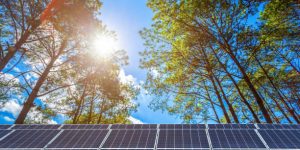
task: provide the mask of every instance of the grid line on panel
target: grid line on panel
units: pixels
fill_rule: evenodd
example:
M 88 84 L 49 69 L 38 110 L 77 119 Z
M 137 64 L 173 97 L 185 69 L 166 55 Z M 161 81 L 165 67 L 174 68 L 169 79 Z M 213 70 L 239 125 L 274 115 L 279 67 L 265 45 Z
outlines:
M 256 128 L 255 131 L 258 136 L 263 143 L 268 150 L 269 148 L 269 146 L 268 145 L 260 134 Z
M 98 150 L 102 150 L 101 149 L 103 145 L 106 141 L 111 132 L 110 128 L 109 130 L 105 137 L 101 143 L 98 149 Z M 110 124 L 109 128 L 111 126 Z
M 156 135 L 155 143 L 154 148 L 154 150 L 158 149 L 157 148 L 157 145 L 159 137 L 159 126 L 161 125 L 157 124 Z
M 55 140 L 64 130 L 62 130 L 64 129 L 60 130 L 58 134 L 54 135 L 56 136 L 54 137 L 43 147 L 45 148 Z
M 78 130 L 64 130 L 52 143 L 47 146 L 47 148 L 91 148 L 98 149 L 101 143 L 109 130 L 98 130 L 84 129 L 80 130 L 76 129 Z
M 212 149 L 212 146 L 210 137 L 208 131 L 208 129 L 205 129 L 208 142 L 209 146 L 209 149 Z
M 271 150 L 272 149 L 274 148 L 279 149 L 300 149 L 300 130 L 273 130 L 268 129 L 270 130 L 264 129 L 266 130 L 258 130 L 259 133 L 265 141 Z
M 130 129 L 128 130 L 112 130 L 109 137 L 108 137 L 106 141 L 101 148 L 102 149 L 122 148 L 132 149 L 133 148 L 140 148 L 153 149 L 155 144 L 156 130 L 142 130 L 138 129 L 136 130 Z
M 4 132 L 9 131 L 9 132 L 5 134 L 5 135 L 0 138 L 0 142 L 1 141 L 14 132 L 16 131 L 14 130 L 4 130 Z
M 213 130 L 209 130 L 209 135 L 212 143 L 212 147 L 213 149 L 218 148 L 225 148 L 229 149 L 234 148 L 265 148 L 264 144 L 262 142 L 254 130 L 240 130 L 236 129 L 232 130 L 224 129 L 217 129 Z
M 167 130 L 160 129 L 159 132 L 159 141 L 158 139 L 157 149 L 163 149 L 170 148 L 174 149 L 175 148 L 179 148 L 183 149 L 188 148 L 200 149 L 203 148 L 208 149 L 210 148 L 209 145 L 207 138 L 205 129 L 200 130 L 182 130 L 184 129 L 178 130 L 180 129 L 174 130 L 176 129 L 170 130 L 171 129 Z
M 14 132 L 9 135 L 5 138 L 5 141 L 1 142 L 0 145 L 1 148 L 42 148 L 60 131 L 58 130 L 15 130 Z

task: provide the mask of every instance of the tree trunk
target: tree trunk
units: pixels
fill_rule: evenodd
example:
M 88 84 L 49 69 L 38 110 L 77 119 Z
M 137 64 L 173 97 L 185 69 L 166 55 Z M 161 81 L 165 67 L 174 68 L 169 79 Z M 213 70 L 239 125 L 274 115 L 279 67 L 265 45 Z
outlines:
M 241 72 L 245 81 L 247 84 L 250 90 L 254 96 L 259 107 L 262 112 L 265 119 L 267 123 L 272 123 L 272 120 L 265 106 L 264 105 L 264 100 L 260 97 L 258 93 L 248 76 L 244 69 L 239 62 L 232 52 L 229 53 L 229 54 L 232 59 L 235 63 Z
M 294 112 L 287 104 L 278 88 L 277 88 L 272 80 L 268 74 L 268 73 L 262 65 L 256 56 L 254 56 L 254 57 L 256 61 L 259 65 L 260 67 L 263 71 L 266 76 L 274 89 L 277 93 L 279 97 L 279 98 L 284 105 L 287 110 L 288 110 L 289 114 L 293 117 L 295 121 L 299 124 L 300 122 L 298 118 Z M 288 118 L 287 118 L 288 120 L 290 119 Z M 276 101 L 275 99 L 274 101 Z
M 218 115 L 214 105 L 211 98 L 208 90 L 206 84 L 205 86 L 205 82 L 204 84 L 207 95 L 209 99 L 209 101 L 213 110 L 214 113 L 216 117 L 218 123 L 222 123 L 221 122 Z
M 232 76 L 228 71 L 226 67 L 224 65 L 220 60 L 216 53 L 215 52 L 213 48 L 212 50 L 214 54 L 214 55 L 218 61 L 220 65 L 226 73 L 228 77 L 229 77 L 237 90 L 241 98 L 243 103 L 245 103 L 246 107 L 247 106 L 255 120 L 256 123 L 260 123 L 260 121 L 258 117 L 250 104 L 249 102 L 248 104 L 248 102 L 241 91 L 235 80 Z
M 13 50 L 9 50 L 8 52 L 2 60 L 0 60 L 0 72 L 2 72 L 2 71 L 8 63 L 14 56 L 16 53 L 22 46 L 27 40 L 33 31 L 40 25 L 39 21 L 37 21 L 32 25 L 31 29 L 26 30 L 25 32 L 20 38 L 15 45 Z
M 77 123 L 78 119 L 82 105 L 83 105 L 86 92 L 86 85 L 85 83 L 82 95 L 80 97 L 79 102 L 76 109 L 72 123 L 74 124 L 78 123 L 78 121 Z
M 35 99 L 36 98 L 41 86 L 42 86 L 48 75 L 50 71 L 53 66 L 54 63 L 64 49 L 65 49 L 66 45 L 66 41 L 63 41 L 61 46 L 60 47 L 57 55 L 51 59 L 49 63 L 46 67 L 42 74 L 38 80 L 36 84 L 31 92 L 29 96 L 25 102 L 23 107 L 15 122 L 15 124 L 23 124 L 26 117 L 28 113 L 33 105 L 33 103 Z
M 233 116 L 235 123 L 239 123 L 239 121 L 234 109 L 233 109 L 232 105 L 227 98 L 227 97 L 224 91 L 220 82 L 217 78 L 217 77 L 214 76 L 216 75 L 213 75 L 216 80 L 217 84 L 218 84 L 220 89 L 225 101 L 227 104 L 229 108 L 229 112 L 230 111 L 232 116 Z

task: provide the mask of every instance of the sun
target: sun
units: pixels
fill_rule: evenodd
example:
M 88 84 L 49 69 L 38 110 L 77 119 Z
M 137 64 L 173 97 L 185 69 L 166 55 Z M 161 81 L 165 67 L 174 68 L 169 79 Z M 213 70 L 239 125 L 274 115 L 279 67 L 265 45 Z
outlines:
M 115 38 L 111 35 L 104 34 L 100 34 L 95 37 L 92 43 L 92 48 L 94 53 L 95 51 L 95 55 L 102 57 L 108 57 L 112 55 L 114 51 L 118 48 L 118 44 L 116 38 Z

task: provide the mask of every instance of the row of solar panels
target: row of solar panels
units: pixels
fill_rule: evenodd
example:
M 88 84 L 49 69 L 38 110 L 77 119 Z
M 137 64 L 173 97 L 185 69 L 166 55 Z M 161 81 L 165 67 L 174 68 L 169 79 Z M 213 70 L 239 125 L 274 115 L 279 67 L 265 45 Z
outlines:
M 153 124 L 111 124 L 113 125 L 105 124 L 79 124 L 73 125 L 69 124 L 59 125 L 41 125 L 35 124 L 29 125 L 23 124 L 21 125 L 0 125 L 0 129 L 35 129 L 33 130 L 42 129 L 129 129 L 162 129 L 166 130 L 179 129 L 187 130 L 196 129 L 282 129 L 280 130 L 289 129 L 300 129 L 300 125 L 294 124 L 290 125 L 288 124 L 256 124 L 258 125 L 252 124 L 208 124 L 206 127 L 206 124 L 159 124 L 161 125 Z
M 300 129 L 276 129 L 260 129 L 246 128 L 217 129 L 209 128 L 211 129 L 200 128 L 202 125 L 195 129 L 190 128 L 186 130 L 187 126 L 194 126 L 192 125 L 176 125 L 177 127 L 181 126 L 181 128 L 174 129 L 174 125 L 166 125 L 165 128 L 161 128 L 156 125 L 153 125 L 159 128 L 150 129 L 150 125 L 61 125 L 16 125 L 8 127 L 2 125 L 0 132 L 0 148 L 5 149 L 13 149 L 17 148 L 24 149 L 81 149 L 156 149 L 194 149 L 198 150 L 203 149 L 270 149 L 300 149 Z M 223 127 L 231 125 L 223 124 Z M 91 129 L 93 127 L 100 127 L 96 129 Z M 138 126 L 142 128 L 133 129 Z M 85 128 L 89 127 L 89 129 L 82 129 L 81 127 Z M 123 128 L 124 126 L 129 128 Z M 280 125 L 275 125 L 276 127 Z

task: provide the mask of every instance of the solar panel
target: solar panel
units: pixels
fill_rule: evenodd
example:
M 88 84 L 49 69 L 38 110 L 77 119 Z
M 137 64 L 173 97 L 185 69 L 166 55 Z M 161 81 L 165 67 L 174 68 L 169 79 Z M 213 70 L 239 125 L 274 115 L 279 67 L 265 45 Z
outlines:
M 267 144 L 270 148 L 295 148 L 300 149 L 300 130 L 258 130 L 261 135 Z
M 111 129 L 156 129 L 157 127 L 157 125 L 155 124 L 113 124 L 111 127 Z
M 7 129 L 12 125 L 0 125 L 0 129 Z
M 254 130 L 241 130 L 235 129 L 237 130 L 231 130 L 218 129 L 214 130 L 209 130 L 209 134 L 211 141 L 212 147 L 215 148 L 265 148 L 264 144 L 262 142 Z
M 0 148 L 42 148 L 60 131 L 58 130 L 16 130 L 2 140 L 0 142 Z
M 297 125 L 293 124 L 295 125 L 283 124 L 258 124 L 258 127 L 261 129 L 300 129 L 300 125 Z
M 157 149 L 182 148 L 191 148 L 195 149 L 200 148 L 205 148 L 209 149 L 209 146 L 205 130 L 160 130 L 159 133 L 159 137 L 157 147 Z
M 168 130 L 181 129 L 179 130 L 184 129 L 182 130 L 187 129 L 187 130 L 194 129 L 204 129 L 206 128 L 205 124 L 160 124 L 159 128 L 164 130 Z
M 132 149 L 139 148 L 154 148 L 155 140 L 157 131 L 155 130 L 112 130 L 110 134 L 102 147 L 102 149 L 121 148 L 130 148 L 128 149 L 134 148 Z
M 36 130 L 43 129 L 41 130 L 50 129 L 57 129 L 61 126 L 59 125 L 50 125 L 42 124 L 44 125 L 38 124 L 40 125 L 36 124 L 29 125 L 25 124 L 27 125 L 23 124 L 17 124 L 19 125 L 15 125 L 12 129 L 29 129 L 27 130 L 32 129 Z
M 0 138 L 1 138 L 10 132 L 12 130 L 0 130 Z
M 255 124 L 208 124 L 209 129 L 255 129 L 257 128 L 253 125 Z
M 47 148 L 98 148 L 108 132 L 108 130 L 64 130 L 52 143 L 47 146 Z
M 63 125 L 62 129 L 108 129 L 108 126 L 110 125 L 106 124 L 75 124 L 77 125 L 65 124 L 67 125 Z

